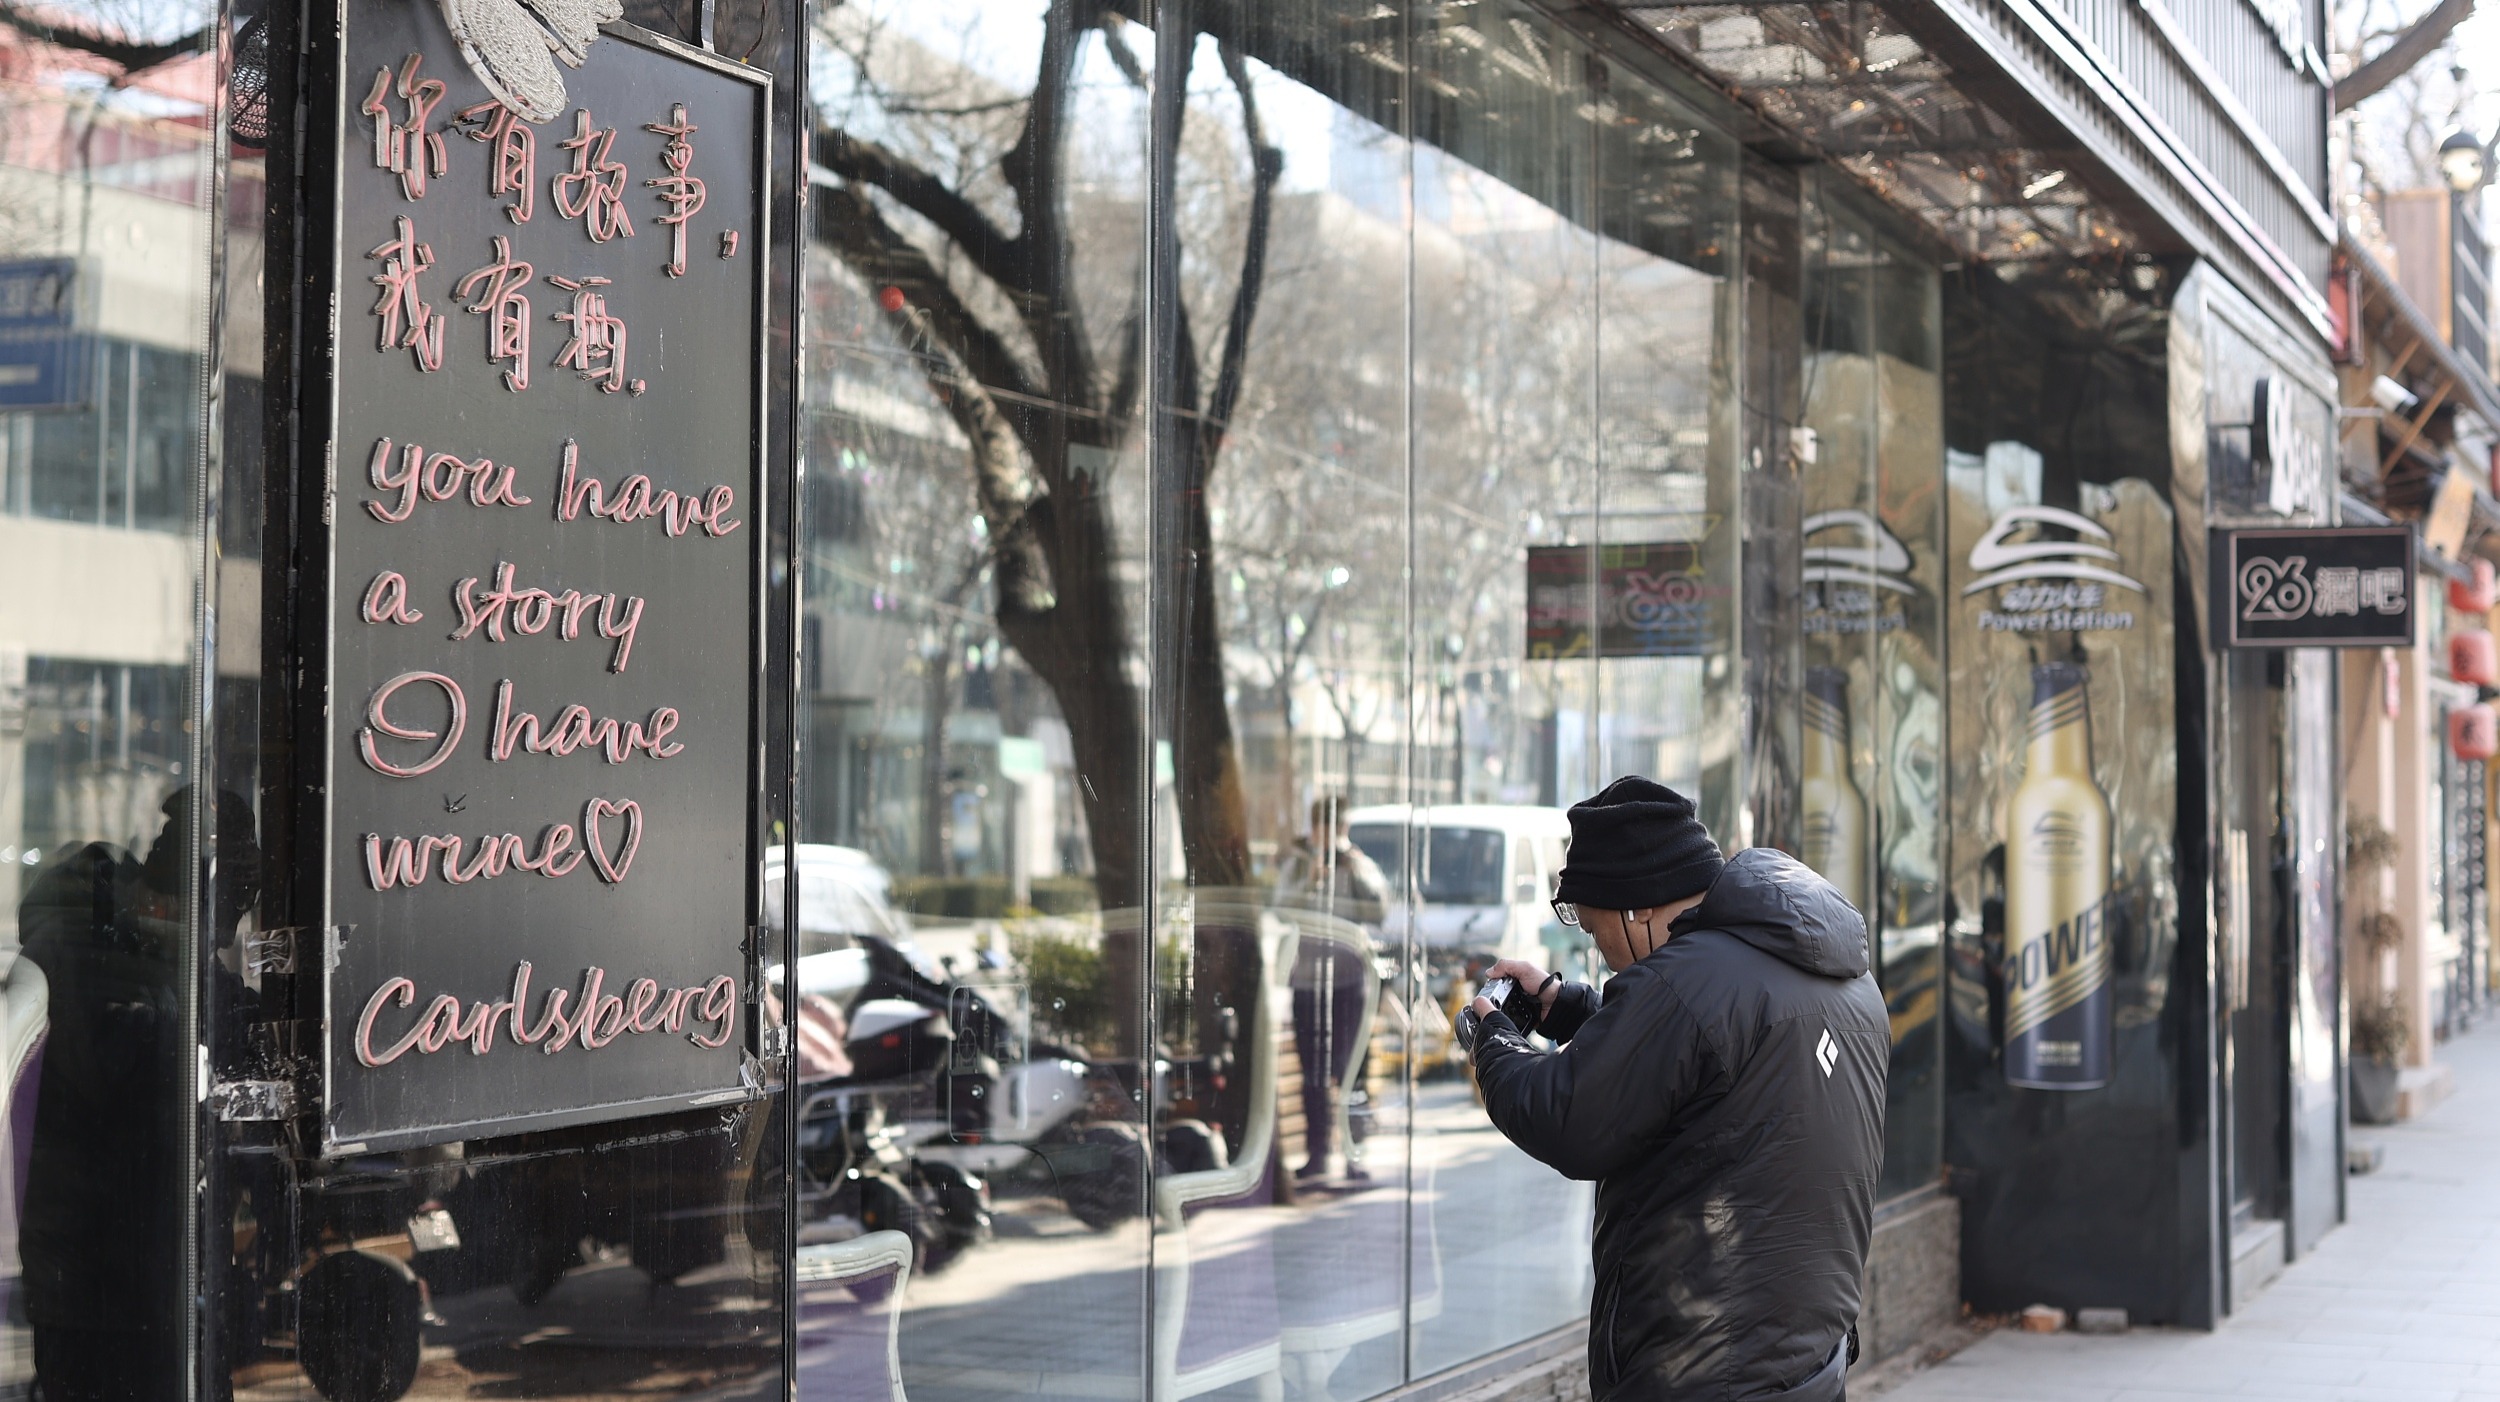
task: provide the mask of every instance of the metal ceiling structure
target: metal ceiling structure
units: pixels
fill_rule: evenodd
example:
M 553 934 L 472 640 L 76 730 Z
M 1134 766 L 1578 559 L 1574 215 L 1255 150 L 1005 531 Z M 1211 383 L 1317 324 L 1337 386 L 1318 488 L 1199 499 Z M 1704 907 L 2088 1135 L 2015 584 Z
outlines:
M 2042 149 L 1958 81 L 1955 72 L 1883 9 L 1866 3 L 1628 4 L 1622 11 L 1681 59 L 1812 152 L 1844 168 L 1964 258 L 1990 262 L 2124 257 L 2139 247 L 2130 225 L 2074 177 L 2071 154 Z

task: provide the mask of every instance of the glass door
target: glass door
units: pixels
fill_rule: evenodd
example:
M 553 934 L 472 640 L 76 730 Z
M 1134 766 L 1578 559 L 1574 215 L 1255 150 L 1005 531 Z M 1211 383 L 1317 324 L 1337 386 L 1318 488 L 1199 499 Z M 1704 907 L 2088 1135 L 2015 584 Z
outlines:
M 2233 652 L 2223 657 L 2223 722 L 2220 728 L 2223 827 L 2217 872 L 2222 916 L 2218 951 L 2216 1005 L 2224 1026 L 2223 1051 L 2230 1115 L 2228 1198 L 2234 1234 L 2281 1215 L 2284 1111 L 2282 961 L 2288 946 L 2286 884 L 2290 859 L 2284 815 L 2285 653 Z

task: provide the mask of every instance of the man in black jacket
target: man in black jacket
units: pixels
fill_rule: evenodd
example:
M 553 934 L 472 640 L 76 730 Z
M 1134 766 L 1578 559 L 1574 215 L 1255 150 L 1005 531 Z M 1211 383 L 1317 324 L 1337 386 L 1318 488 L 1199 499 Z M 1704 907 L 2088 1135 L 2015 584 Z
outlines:
M 1724 860 L 1687 798 L 1649 780 L 1628 776 L 1569 811 L 1574 836 L 1555 902 L 1558 917 L 1587 931 L 1614 973 L 1601 993 L 1516 960 L 1494 966 L 1541 1000 L 1534 1030 L 1563 1045 L 1544 1054 L 1482 997 L 1474 1065 L 1492 1121 L 1516 1145 L 1569 1177 L 1598 1182 L 1589 1367 L 1596 1402 L 1717 1402 L 1750 1399 L 1833 1402 L 1843 1397 L 1879 1170 L 1889 1041 L 1887 1011 L 1870 975 L 1863 919 L 1830 884 L 1784 853 L 1754 848 Z

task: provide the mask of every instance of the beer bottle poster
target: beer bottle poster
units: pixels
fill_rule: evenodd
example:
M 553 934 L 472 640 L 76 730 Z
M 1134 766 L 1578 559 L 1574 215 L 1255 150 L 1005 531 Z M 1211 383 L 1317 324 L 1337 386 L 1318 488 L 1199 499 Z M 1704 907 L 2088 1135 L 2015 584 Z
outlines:
M 2057 472 L 2036 448 L 2012 438 L 1948 455 L 1948 538 L 1954 671 L 1950 702 L 1954 767 L 1953 879 L 1957 945 L 1983 950 L 1989 1038 L 2004 1081 L 2025 1090 L 2088 1091 L 2114 1077 L 2124 1030 L 2150 1022 L 2161 1006 L 2174 927 L 2176 764 L 2173 687 L 2172 514 L 2161 487 L 2138 477 L 2101 481 Z
M 452 29 L 434 3 L 343 6 L 334 141 L 330 540 L 325 1149 L 337 1154 L 738 1099 L 749 1033 L 750 797 L 756 791 L 763 460 L 766 85 L 760 74 L 617 22 L 566 36 L 576 68 Z

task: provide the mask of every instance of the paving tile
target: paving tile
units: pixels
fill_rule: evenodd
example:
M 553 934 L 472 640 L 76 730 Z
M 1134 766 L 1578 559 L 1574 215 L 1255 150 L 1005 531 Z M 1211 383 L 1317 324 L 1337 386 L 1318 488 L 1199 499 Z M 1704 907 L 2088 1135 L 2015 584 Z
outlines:
M 2349 1184 L 2348 1221 L 2216 1332 L 2140 1329 L 2115 1338 L 1994 1334 L 1945 1363 L 1907 1377 L 1880 1394 L 1889 1402 L 2204 1402 L 2268 1397 L 2279 1402 L 2500 1402 L 2500 1201 L 2489 1166 L 2500 1161 L 2500 1029 L 2488 1029 L 2454 1038 L 2440 1050 L 2456 1077 L 2456 1093 L 2416 1124 L 2360 1132 L 2356 1140 L 2385 1146 L 2385 1166 Z
M 2273 1397 L 2274 1402 L 2453 1402 L 2458 1392 L 2454 1387 L 2374 1387 L 2370 1385 L 2330 1385 L 2326 1382 L 2281 1382 L 2277 1380 L 2262 1380 L 2240 1388 L 2232 1397 Z M 2134 1397 L 2120 1396 L 2131 1402 Z

